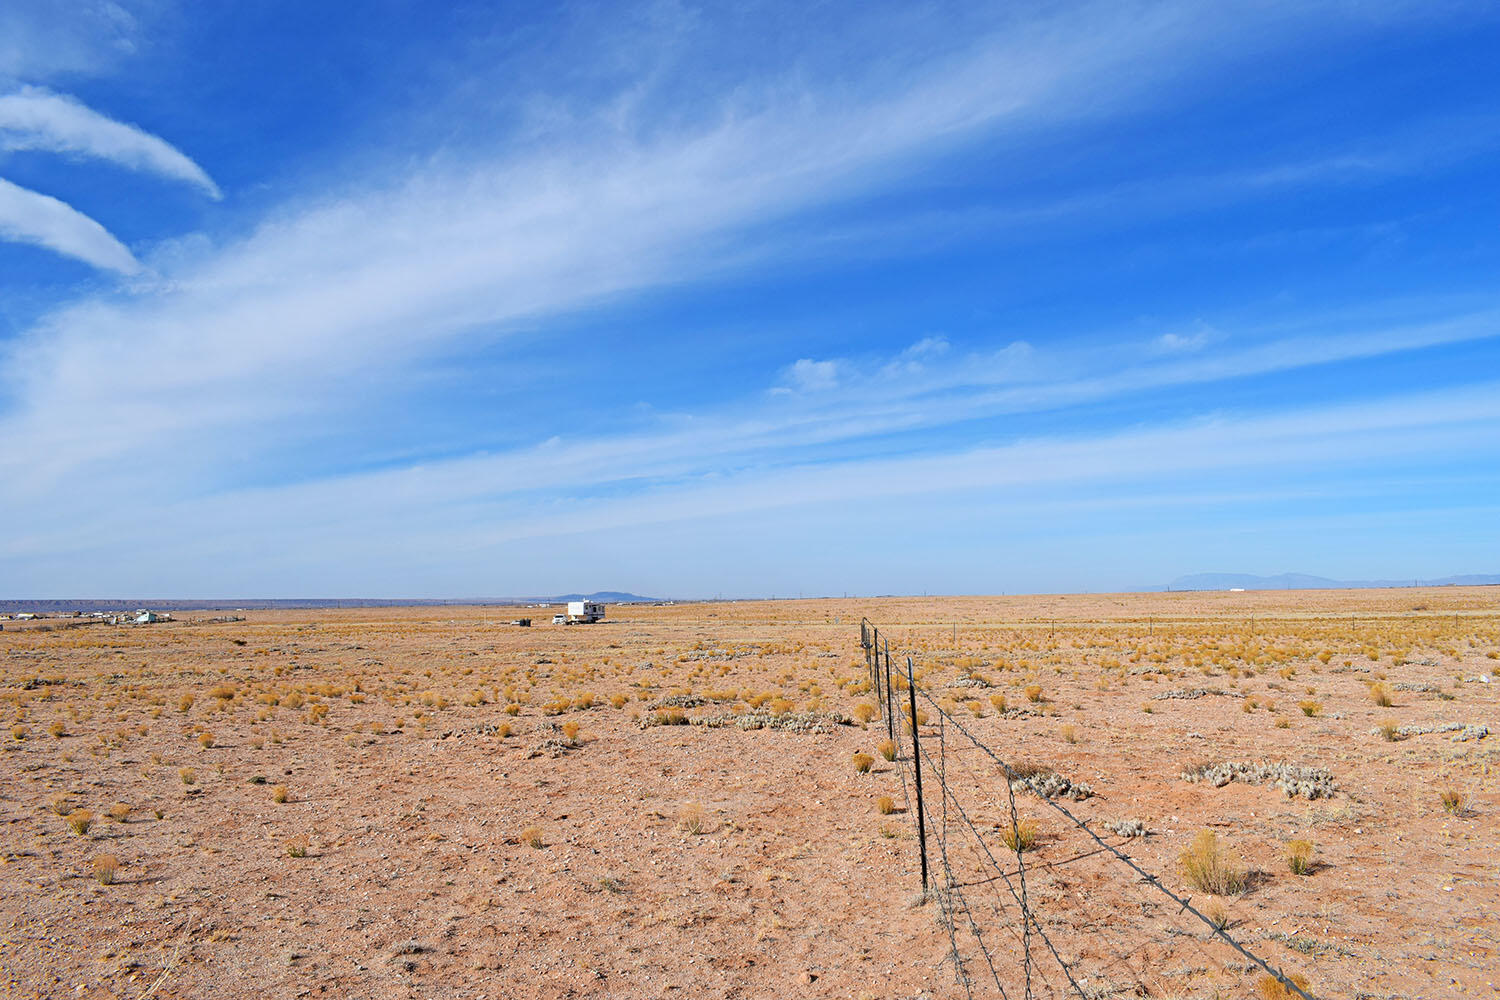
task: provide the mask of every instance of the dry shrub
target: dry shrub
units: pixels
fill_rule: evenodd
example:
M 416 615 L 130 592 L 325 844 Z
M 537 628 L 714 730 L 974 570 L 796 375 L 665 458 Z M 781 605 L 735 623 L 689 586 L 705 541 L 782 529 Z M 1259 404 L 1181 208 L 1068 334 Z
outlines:
M 864 752 L 856 752 L 852 757 L 853 764 L 858 773 L 869 773 L 874 763 L 874 757 Z
M 1393 704 L 1393 696 L 1391 688 L 1383 682 L 1378 682 L 1370 686 L 1370 695 L 1373 702 L 1380 707 L 1391 707 Z
M 1268 974 L 1263 974 L 1257 982 L 1257 995 L 1263 1000 L 1298 1000 L 1299 994 L 1284 984 L 1275 976 Z M 1309 981 L 1305 976 L 1298 974 L 1291 974 L 1285 978 L 1305 993 L 1309 988 Z
M 212 733 L 205 731 L 198 736 L 198 742 L 202 748 L 209 748 L 214 745 L 215 739 Z
M 1001 837 L 1007 848 L 1014 853 L 1032 850 L 1037 846 L 1040 838 L 1039 824 L 1034 820 L 1028 819 L 1005 825 L 1001 830 Z
M 893 762 L 896 757 L 896 745 L 893 740 L 887 739 L 880 742 L 877 747 L 878 752 L 883 758 L 889 762 Z
M 1061 727 L 1059 735 L 1061 739 L 1070 744 L 1077 744 L 1077 738 L 1076 728 L 1072 724 Z
M 1186 878 L 1199 891 L 1221 896 L 1232 896 L 1241 894 L 1247 886 L 1246 874 L 1241 864 L 1221 842 L 1214 832 L 1205 830 L 1198 833 L 1192 843 L 1180 856 L 1179 860 Z
M 17 724 L 12 727 L 11 732 L 12 737 L 18 741 L 25 740 L 30 731 L 25 725 Z
M 1462 792 L 1451 788 L 1443 790 L 1440 794 L 1440 802 L 1447 813 L 1454 815 L 1459 815 L 1465 810 L 1467 798 Z
M 877 798 L 877 811 L 882 815 L 889 815 L 895 812 L 895 806 L 893 798 L 888 795 L 882 795 Z
M 992 694 L 989 699 L 992 706 L 997 713 L 1003 714 L 1007 709 L 1007 702 L 1005 696 L 1000 694 Z
M 60 721 L 54 721 L 48 728 L 49 734 L 56 738 L 60 738 L 64 736 L 66 732 L 66 726 Z
M 86 834 L 94 822 L 94 814 L 86 809 L 78 809 L 70 812 L 66 817 L 66 821 L 71 830 L 78 835 Z
M 60 816 L 66 816 L 73 811 L 74 806 L 69 796 L 65 794 L 57 794 L 49 802 L 48 807 L 56 814 Z
M 1308 874 L 1311 869 L 1314 846 L 1311 841 L 1304 839 L 1295 839 L 1288 842 L 1286 849 L 1286 857 L 1288 868 L 1292 874 L 1300 876 Z
M 658 710 L 651 716 L 650 725 L 665 726 L 686 725 L 690 723 L 685 712 L 679 708 L 672 707 Z
M 852 714 L 854 718 L 862 724 L 867 723 L 873 719 L 877 713 L 875 707 L 867 702 L 861 702 L 854 707 Z
M 1394 719 L 1386 719 L 1380 721 L 1376 727 L 1382 738 L 1388 742 L 1396 742 L 1399 738 L 1399 732 L 1400 728 L 1398 720 Z
M 108 816 L 117 823 L 125 823 L 131 813 L 132 809 L 130 805 L 123 803 L 114 803 L 107 811 Z
M 101 885 L 109 885 L 114 883 L 117 877 L 120 866 L 118 858 L 109 854 L 104 854 L 93 859 L 92 866 L 94 877 Z
M 535 849 L 540 849 L 544 847 L 545 843 L 542 829 L 537 826 L 530 826 L 522 830 L 520 837 L 523 843 Z
M 1229 924 L 1229 914 L 1227 909 L 1219 899 L 1212 899 L 1204 908 L 1203 913 L 1216 930 L 1223 930 Z
M 279 804 L 286 803 L 289 799 L 289 791 L 286 785 L 278 785 L 273 787 L 272 797 L 274 802 Z
M 182 768 L 179 773 L 180 779 L 184 785 L 193 785 L 196 781 L 196 771 L 192 768 Z
M 561 730 L 569 743 L 576 745 L 581 726 L 575 721 L 570 720 L 561 725 Z
M 1322 704 L 1318 701 L 1309 699 L 1298 702 L 1298 706 L 1305 716 L 1310 717 L 1317 717 L 1322 712 Z
M 1040 703 L 1043 699 L 1043 690 L 1041 684 L 1029 684 L 1024 689 L 1027 700 L 1033 703 Z
M 179 701 L 178 708 L 181 713 L 185 713 L 189 711 L 193 705 L 195 700 L 193 694 L 184 694 Z

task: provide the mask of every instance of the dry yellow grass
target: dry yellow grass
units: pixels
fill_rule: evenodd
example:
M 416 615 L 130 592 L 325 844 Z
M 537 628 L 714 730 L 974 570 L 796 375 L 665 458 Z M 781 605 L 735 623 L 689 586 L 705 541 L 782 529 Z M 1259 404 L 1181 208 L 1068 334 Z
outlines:
M 1308 874 L 1312 867 L 1312 859 L 1314 851 L 1314 846 L 1311 841 L 1304 839 L 1293 839 L 1286 845 L 1286 858 L 1289 871 L 1293 874 L 1299 876 Z
M 1221 896 L 1240 895 L 1246 888 L 1246 876 L 1244 868 L 1213 831 L 1204 830 L 1198 833 L 1189 847 L 1180 854 L 1179 860 L 1184 876 L 1197 890 Z
M 95 879 L 102 885 L 111 885 L 116 881 L 120 867 L 119 859 L 111 854 L 104 854 L 94 858 L 92 862 L 92 868 Z

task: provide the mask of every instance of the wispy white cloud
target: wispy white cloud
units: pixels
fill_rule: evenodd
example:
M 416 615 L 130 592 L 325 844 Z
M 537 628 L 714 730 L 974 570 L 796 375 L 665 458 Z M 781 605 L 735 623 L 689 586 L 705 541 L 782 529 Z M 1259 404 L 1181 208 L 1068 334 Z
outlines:
M 58 74 L 96 74 L 136 50 L 140 21 L 137 12 L 144 4 L 123 0 L 76 0 L 62 5 L 52 0 L 8 0 L 0 6 L 0 85 L 11 79 L 46 79 Z M 154 1 L 148 5 L 159 8 L 165 5 Z
M 129 250 L 97 222 L 55 198 L 22 188 L 0 178 L 0 239 L 36 245 L 85 262 L 95 267 L 127 275 L 139 273 L 141 266 Z
M 199 165 L 169 143 L 134 126 L 104 116 L 71 97 L 29 85 L 0 98 L 0 151 L 33 150 L 95 158 L 194 185 L 216 200 L 222 196 L 218 186 Z
M 129 530 L 126 518 L 72 522 L 43 530 L 19 521 L 0 550 L 0 565 L 33 566 L 108 547 L 111 560 L 137 560 L 193 573 L 222 552 L 274 564 L 276 573 L 297 579 L 333 560 L 389 583 L 388 567 L 420 551 L 422 564 L 442 564 L 458 579 L 483 580 L 496 552 L 511 543 L 614 532 L 611 547 L 644 562 L 672 534 L 710 523 L 720 535 L 744 519 L 794 507 L 832 523 L 856 518 L 887 522 L 886 512 L 914 498 L 933 497 L 963 509 L 981 508 L 989 524 L 1009 513 L 1085 505 L 1095 514 L 1162 505 L 1152 498 L 1169 486 L 1200 505 L 1268 493 L 1311 498 L 1310 483 L 1325 482 L 1315 495 L 1335 499 L 1360 494 L 1359 470 L 1383 470 L 1410 460 L 1500 455 L 1500 384 L 1486 383 L 1455 392 L 1396 395 L 1350 405 L 1302 408 L 1267 416 L 1229 415 L 1111 432 L 1058 435 L 888 457 L 829 459 L 770 468 L 752 464 L 704 476 L 697 456 L 679 456 L 655 468 L 671 477 L 624 493 L 584 489 L 574 459 L 542 449 L 523 455 L 477 458 L 166 502 L 152 512 L 153 522 L 172 526 L 169 533 Z M 609 455 L 622 441 L 601 440 L 596 455 Z M 535 500 L 538 486 L 554 490 L 546 503 Z M 222 539 L 222 526 L 233 526 L 233 542 Z

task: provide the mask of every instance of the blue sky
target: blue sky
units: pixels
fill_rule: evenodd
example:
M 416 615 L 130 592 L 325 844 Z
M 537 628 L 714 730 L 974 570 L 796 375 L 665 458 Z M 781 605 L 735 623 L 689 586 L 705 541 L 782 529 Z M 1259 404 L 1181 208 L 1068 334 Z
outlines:
M 362 14 L 310 4 L 20 3 L 0 9 L 0 589 L 7 596 L 498 596 L 610 588 L 673 596 L 1121 589 L 1214 570 L 1390 579 L 1500 570 L 1500 14 L 1481 2 L 590 5 L 374 4 Z

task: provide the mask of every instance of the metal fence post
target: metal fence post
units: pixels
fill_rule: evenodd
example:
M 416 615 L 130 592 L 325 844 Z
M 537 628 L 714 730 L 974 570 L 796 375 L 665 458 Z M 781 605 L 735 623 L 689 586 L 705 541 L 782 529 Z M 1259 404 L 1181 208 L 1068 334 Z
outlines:
M 886 639 L 885 648 L 885 734 L 894 741 L 895 735 L 895 703 L 891 693 L 896 689 L 891 687 L 891 643 Z M 877 659 L 874 663 L 874 670 L 879 673 L 881 662 Z
M 923 892 L 929 889 L 929 881 L 926 846 L 925 813 L 922 790 L 921 762 L 919 744 L 919 729 L 913 663 L 908 655 L 907 660 L 913 750 L 919 843 L 921 858 L 921 873 Z

